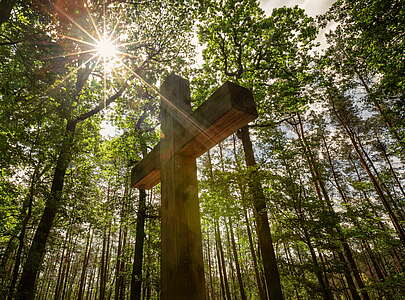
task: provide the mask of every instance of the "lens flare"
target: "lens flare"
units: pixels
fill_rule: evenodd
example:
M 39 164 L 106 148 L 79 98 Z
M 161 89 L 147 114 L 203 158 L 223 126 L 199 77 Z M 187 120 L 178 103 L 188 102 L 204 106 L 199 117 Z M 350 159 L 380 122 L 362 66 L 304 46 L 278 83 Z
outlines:
M 112 59 L 114 58 L 118 55 L 118 51 L 117 47 L 114 43 L 114 42 L 107 38 L 103 38 L 97 42 L 96 46 L 96 50 L 99 56 L 105 59 Z

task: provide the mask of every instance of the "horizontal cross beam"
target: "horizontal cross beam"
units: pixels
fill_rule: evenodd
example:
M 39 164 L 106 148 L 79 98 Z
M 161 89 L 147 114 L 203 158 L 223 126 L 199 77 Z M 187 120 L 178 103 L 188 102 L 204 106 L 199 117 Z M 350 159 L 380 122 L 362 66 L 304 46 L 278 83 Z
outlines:
M 226 82 L 197 109 L 190 115 L 184 114 L 176 114 L 176 118 L 184 122 L 186 130 L 178 134 L 175 153 L 196 158 L 204 153 L 242 127 L 257 117 L 257 113 L 252 93 L 247 89 L 230 82 Z M 149 189 L 160 182 L 160 142 L 147 156 L 132 169 L 131 178 L 132 186 L 143 189 Z

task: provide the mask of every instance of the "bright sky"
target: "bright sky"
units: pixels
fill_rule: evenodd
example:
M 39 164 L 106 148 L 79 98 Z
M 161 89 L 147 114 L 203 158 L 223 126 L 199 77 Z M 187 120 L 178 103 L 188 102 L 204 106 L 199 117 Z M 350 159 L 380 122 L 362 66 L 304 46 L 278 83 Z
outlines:
M 300 7 L 305 9 L 308 15 L 315 16 L 323 13 L 327 11 L 327 10 L 332 4 L 336 0 L 261 0 L 261 6 L 267 14 L 270 14 L 272 9 L 275 8 L 285 6 L 291 7 L 297 5 Z

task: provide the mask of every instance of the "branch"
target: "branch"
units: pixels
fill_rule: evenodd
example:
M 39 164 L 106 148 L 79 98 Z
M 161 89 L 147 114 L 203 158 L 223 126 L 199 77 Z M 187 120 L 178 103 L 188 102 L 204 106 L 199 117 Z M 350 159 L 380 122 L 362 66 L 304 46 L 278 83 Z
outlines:
M 289 116 L 285 118 L 277 121 L 271 122 L 273 123 L 268 123 L 256 124 L 248 125 L 249 128 L 260 128 L 271 127 L 275 125 L 277 125 L 290 120 L 291 119 L 295 117 L 293 116 Z
M 130 81 L 134 79 L 136 75 L 132 75 L 127 79 L 126 83 L 122 86 L 118 92 L 107 99 L 106 100 L 106 101 L 101 103 L 97 106 L 91 110 L 84 113 L 80 115 L 75 119 L 73 121 L 74 123 L 78 123 L 85 120 L 90 117 L 96 114 L 112 103 L 123 94 L 126 89 L 129 85 Z

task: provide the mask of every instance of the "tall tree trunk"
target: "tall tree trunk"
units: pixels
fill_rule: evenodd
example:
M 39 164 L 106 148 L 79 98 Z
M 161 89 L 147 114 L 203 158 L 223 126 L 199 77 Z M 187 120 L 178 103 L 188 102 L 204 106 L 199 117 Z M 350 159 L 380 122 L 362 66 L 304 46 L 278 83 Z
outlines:
M 98 283 L 99 285 L 99 298 L 100 300 L 104 300 L 105 296 L 106 280 L 105 275 L 106 275 L 104 271 L 106 267 L 105 266 L 107 262 L 106 256 L 107 248 L 107 226 L 108 225 L 104 226 L 103 240 L 102 249 L 101 259 L 101 263 L 99 271 Z
M 243 209 L 243 210 L 246 227 L 248 235 L 249 245 L 250 250 L 252 257 L 253 265 L 255 273 L 255 276 L 258 287 L 259 295 L 261 300 L 267 300 L 267 296 L 263 288 L 262 282 L 261 278 L 257 261 L 256 253 L 254 247 L 253 239 L 248 217 L 246 208 Z
M 247 300 L 247 299 L 244 288 L 241 271 L 240 268 L 238 256 L 237 252 L 235 239 L 232 227 L 233 224 L 232 223 L 231 217 L 229 217 L 229 227 L 230 235 L 232 246 L 232 250 L 233 252 L 236 269 L 238 284 L 239 284 L 239 288 L 242 300 Z
M 141 300 L 142 275 L 143 255 L 143 249 L 145 234 L 145 228 L 146 206 L 146 199 L 147 195 L 145 190 L 139 188 L 139 203 L 137 215 L 136 228 L 136 236 L 133 266 L 131 280 L 131 289 L 130 300 Z
M 100 300 L 104 300 L 106 298 L 108 278 L 109 262 L 110 243 L 111 231 L 112 222 L 110 219 L 108 226 L 108 232 L 106 227 L 105 232 L 105 234 L 103 242 L 103 247 L 102 264 L 101 268 L 100 285 Z
M 235 276 L 235 272 L 232 259 L 232 249 L 228 227 L 226 218 L 224 218 L 224 223 L 226 240 L 226 244 L 224 243 L 226 249 L 227 255 L 227 256 L 229 259 L 229 265 L 230 269 L 231 281 L 230 289 L 232 298 L 231 299 L 235 297 L 237 292 L 235 291 L 236 285 Z
M 393 167 L 388 154 L 386 150 L 386 146 L 377 138 L 377 140 L 379 147 L 378 147 L 386 161 L 393 176 L 400 190 L 403 197 L 405 198 L 405 192 L 399 179 Z
M 122 246 L 122 258 L 120 261 L 120 275 L 119 277 L 120 281 L 118 287 L 118 299 L 122 299 L 126 298 L 126 288 L 125 275 L 127 264 L 125 257 L 127 256 L 126 252 L 127 246 L 127 241 L 128 229 L 126 225 L 124 227 Z
M 335 219 L 339 219 L 334 210 L 333 206 L 326 188 L 325 182 L 322 178 L 321 173 L 317 164 L 314 156 L 309 146 L 305 135 L 302 121 L 300 116 L 298 113 L 299 127 L 299 131 L 296 127 L 296 131 L 301 141 L 304 151 L 315 185 L 318 186 L 317 191 L 318 197 L 320 202 L 327 206 L 324 208 L 327 209 L 331 215 L 335 216 Z M 362 299 L 368 300 L 369 296 L 365 288 L 364 282 L 361 278 L 355 261 L 352 255 L 352 251 L 343 234 L 339 223 L 335 222 L 333 225 L 334 228 L 327 228 L 332 235 L 337 235 L 338 240 L 340 240 L 344 255 L 341 253 L 341 249 L 336 249 L 338 255 L 345 267 L 349 267 L 351 270 L 356 282 L 361 290 Z M 352 290 L 353 297 L 358 298 L 359 296 L 355 290 Z M 351 285 L 352 278 L 346 277 L 348 284 Z M 344 275 L 348 275 L 347 271 Z
M 23 249 L 27 226 L 32 214 L 32 204 L 34 196 L 34 189 L 37 177 L 38 168 L 36 166 L 31 178 L 29 193 L 26 200 L 23 205 L 22 211 L 22 215 L 24 216 L 23 220 L 21 224 L 21 230 L 18 237 L 19 243 L 16 256 L 13 270 L 12 279 L 9 290 L 9 294 L 8 299 L 11 300 L 14 296 L 14 292 L 15 286 L 17 282 Z
M 91 247 L 93 236 L 91 232 L 91 226 L 89 226 L 89 230 L 87 238 L 86 246 L 83 261 L 82 269 L 80 279 L 78 295 L 78 300 L 82 300 L 84 295 L 85 288 L 85 284 L 86 280 L 85 279 L 91 251 Z
M 33 239 L 22 273 L 20 282 L 17 289 L 16 299 L 23 299 L 25 300 L 34 299 L 35 295 L 35 282 L 45 254 L 47 240 L 60 204 L 66 171 L 71 158 L 71 149 L 73 145 L 74 135 L 76 126 L 76 122 L 68 122 L 66 128 L 65 135 L 62 144 L 54 174 L 50 194 L 47 198 L 44 211 Z
M 267 213 L 266 200 L 257 172 L 257 166 L 254 155 L 252 143 L 250 139 L 249 131 L 247 126 L 246 126 L 239 130 L 238 135 L 242 142 L 245 155 L 246 166 L 251 170 L 249 181 L 249 188 L 254 205 L 254 210 L 257 226 L 257 234 L 260 248 L 263 260 L 264 270 L 266 281 L 267 289 L 272 300 L 279 300 L 283 299 L 283 295 L 277 263 L 271 235 Z
M 225 288 L 225 283 L 223 273 L 222 261 L 219 246 L 218 235 L 216 223 L 215 221 L 215 228 L 214 226 L 215 234 L 215 240 L 217 263 L 219 276 L 220 278 L 220 289 L 224 300 L 227 300 L 227 294 Z
M 358 135 L 354 133 L 354 135 L 362 152 L 363 153 L 366 160 L 369 164 L 382 188 L 385 192 L 389 201 L 393 206 L 400 219 L 400 223 L 404 221 L 404 211 L 401 206 L 400 208 L 400 203 L 397 203 L 396 199 L 392 196 L 390 191 L 389 189 L 381 178 L 381 177 L 374 163 L 367 152 L 364 148 L 362 143 Z
M 75 249 L 78 236 L 79 235 L 75 235 L 71 248 L 69 244 L 69 249 L 67 261 L 67 265 L 64 273 L 63 280 L 63 287 L 62 294 L 60 299 L 63 300 L 65 299 L 65 296 L 70 286 L 68 286 L 70 275 L 70 271 L 72 264 L 73 258 L 74 252 L 75 254 Z
M 210 235 L 208 231 L 207 236 L 207 251 L 208 267 L 209 281 L 210 292 L 207 293 L 208 297 L 212 298 L 210 299 L 216 299 L 215 294 L 213 286 L 212 269 L 211 253 L 210 240 Z M 207 290 L 209 290 L 208 287 Z
M 312 243 L 309 235 L 304 226 L 302 229 L 304 237 L 304 240 L 307 245 L 310 252 L 311 257 L 314 270 L 316 276 L 320 285 L 322 294 L 323 294 L 323 298 L 326 300 L 333 300 L 333 297 L 328 284 L 327 282 L 327 278 L 324 279 L 324 277 L 322 273 L 322 269 L 318 261 L 317 255 L 316 254 L 315 249 Z
M 120 221 L 119 236 L 116 264 L 116 275 L 114 299 L 118 300 L 123 298 L 124 284 L 124 279 L 125 257 L 125 249 L 126 243 L 127 225 L 126 226 L 127 219 L 127 210 L 126 205 L 128 201 L 129 195 L 129 187 L 128 176 L 126 176 L 124 186 L 124 195 L 122 199 L 121 211 L 120 216 Z
M 220 257 L 219 257 L 221 261 L 222 271 L 224 282 L 225 291 L 226 297 L 227 300 L 232 300 L 230 291 L 229 286 L 228 278 L 226 269 L 226 265 L 224 253 L 222 243 L 220 230 L 219 226 L 219 222 L 220 221 L 216 220 L 216 231 L 217 237 L 216 235 Z
M 267 295 L 263 287 L 258 265 L 257 260 L 256 254 L 253 242 L 252 234 L 249 219 L 247 213 L 247 207 L 245 206 L 246 200 L 246 190 L 241 180 L 238 180 L 237 185 L 238 183 L 239 190 L 241 197 L 241 202 L 243 205 L 243 214 L 247 231 L 249 243 L 249 248 L 251 253 L 254 270 L 259 293 L 260 300 L 267 300 Z M 235 161 L 237 165 L 238 169 L 241 169 L 241 164 L 238 158 L 236 147 L 236 136 L 234 133 L 233 137 L 233 152 Z
M 399 221 L 383 191 L 380 184 L 378 180 L 371 171 L 365 159 L 358 143 L 357 143 L 355 134 L 353 131 L 343 119 L 336 107 L 333 99 L 330 97 L 331 106 L 333 111 L 338 119 L 340 123 L 346 132 L 357 154 L 360 161 L 361 165 L 366 172 L 370 179 L 383 205 L 386 210 L 401 241 L 405 246 L 405 233 Z
M 138 189 L 139 193 L 139 202 L 137 214 L 136 229 L 136 236 L 135 245 L 133 266 L 131 278 L 131 285 L 130 300 L 141 300 L 142 284 L 142 277 L 143 255 L 145 232 L 146 208 L 146 204 L 147 194 L 144 189 Z M 141 133 L 139 133 L 139 137 L 141 150 L 143 159 L 147 154 L 147 146 Z M 144 119 L 141 117 L 138 122 L 136 126 L 137 130 L 141 130 L 142 126 L 141 125 Z
M 122 212 L 121 214 L 120 226 L 119 231 L 118 246 L 116 258 L 115 277 L 115 288 L 114 299 L 117 300 L 119 299 L 119 293 L 121 277 L 121 271 L 120 266 L 121 268 L 122 252 L 122 246 L 123 230 L 122 226 L 123 226 L 122 222 L 123 224 Z
M 364 289 L 365 287 L 358 270 L 357 265 L 352 255 L 352 250 L 347 242 L 344 238 L 340 228 L 337 228 L 339 234 L 341 238 L 343 248 L 345 255 L 345 259 L 351 268 L 356 281 L 358 285 L 362 290 L 362 295 L 364 299 L 369 299 L 367 293 Z M 329 148 L 324 136 L 322 136 L 328 160 L 337 189 L 343 201 L 347 203 L 348 200 L 340 184 L 338 179 L 338 175 L 333 165 L 330 153 Z M 359 299 L 359 296 L 355 288 L 353 289 L 352 279 L 347 277 L 350 275 L 345 273 L 347 283 L 348 283 L 353 299 Z
M 64 264 L 65 257 L 67 254 L 68 248 L 67 246 L 70 239 L 71 233 L 70 228 L 68 228 L 66 234 L 63 245 L 59 264 L 59 268 L 58 272 L 57 279 L 54 296 L 54 299 L 57 300 L 59 299 L 60 289 L 62 277 L 63 270 L 65 265 Z

